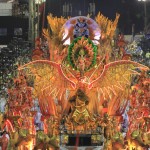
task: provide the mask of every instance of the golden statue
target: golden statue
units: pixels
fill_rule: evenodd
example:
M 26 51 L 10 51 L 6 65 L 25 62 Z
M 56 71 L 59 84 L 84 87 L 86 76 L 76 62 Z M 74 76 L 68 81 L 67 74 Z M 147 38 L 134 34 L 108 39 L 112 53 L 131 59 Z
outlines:
M 88 97 L 86 95 L 83 90 L 79 89 L 78 89 L 76 93 L 73 97 L 71 97 L 69 101 L 70 101 L 71 105 L 71 117 L 74 122 L 76 125 L 80 125 L 85 124 L 89 119 L 90 121 L 90 115 L 88 109 L 85 107 L 88 105 L 89 101 Z

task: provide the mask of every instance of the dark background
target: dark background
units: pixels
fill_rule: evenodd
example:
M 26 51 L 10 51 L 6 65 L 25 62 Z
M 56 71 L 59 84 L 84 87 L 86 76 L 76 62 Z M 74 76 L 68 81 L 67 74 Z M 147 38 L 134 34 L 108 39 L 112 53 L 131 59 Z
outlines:
M 22 30 L 22 35 L 19 35 L 16 37 L 21 38 L 22 38 L 26 40 L 28 39 L 28 18 L 23 18 L 11 16 L 0 16 L 0 29 L 4 29 L 3 28 L 7 29 L 6 37 L 4 34 L 4 36 L 0 36 L 0 45 L 4 45 L 9 43 L 12 39 L 15 35 L 16 36 L 14 32 L 15 30 L 15 28 L 21 28 Z
M 46 3 L 46 13 L 44 14 L 52 13 L 54 16 L 58 16 L 59 17 L 63 15 L 63 12 L 62 5 L 66 3 L 71 3 L 72 5 L 72 14 L 70 13 L 71 16 L 78 16 L 78 11 L 80 10 L 82 11 L 82 15 L 87 15 L 88 13 L 88 11 L 89 3 L 93 3 L 94 2 L 96 6 L 96 11 L 95 15 L 100 11 L 101 13 L 110 19 L 114 20 L 117 12 L 118 13 L 121 15 L 120 17 L 118 26 L 121 32 L 122 32 L 125 34 L 131 34 L 132 30 L 132 24 L 135 24 L 135 33 L 139 33 L 139 32 L 143 31 L 144 25 L 144 2 L 140 2 L 137 0 L 47 0 Z M 147 15 L 149 15 L 150 13 L 150 1 L 147 1 Z
M 81 15 L 87 16 L 86 15 L 88 14 L 89 4 L 90 3 L 95 3 L 95 12 L 96 13 L 91 16 L 94 20 L 95 15 L 97 15 L 99 11 L 100 12 L 105 16 L 112 20 L 114 20 L 117 12 L 121 15 L 119 20 L 118 27 L 119 31 L 123 33 L 124 34 L 132 34 L 132 25 L 135 24 L 135 34 L 139 34 L 144 28 L 144 2 L 140 2 L 137 0 L 46 0 L 45 7 L 41 13 L 40 22 L 40 30 L 42 33 L 42 27 L 46 27 L 47 29 L 47 20 L 46 18 L 49 13 L 51 13 L 55 16 L 59 17 L 64 15 L 63 12 L 63 5 L 66 4 L 71 4 L 72 6 L 72 13 L 70 12 L 64 17 L 70 16 L 74 17 L 79 15 L 79 11 L 81 11 Z M 22 36 L 18 36 L 26 40 L 28 39 L 28 18 L 11 16 L 0 16 L 0 28 L 7 28 L 7 36 L 0 36 L 0 45 L 4 44 L 8 44 L 15 35 L 14 34 L 14 29 L 17 28 L 22 28 Z M 148 20 L 147 23 L 150 27 L 149 21 L 150 23 L 150 0 L 147 0 L 146 5 L 147 3 L 147 16 Z M 29 0 L 19 0 L 19 5 L 24 4 L 28 5 Z M 37 18 L 34 19 L 37 20 Z M 42 14 L 44 13 L 45 15 Z

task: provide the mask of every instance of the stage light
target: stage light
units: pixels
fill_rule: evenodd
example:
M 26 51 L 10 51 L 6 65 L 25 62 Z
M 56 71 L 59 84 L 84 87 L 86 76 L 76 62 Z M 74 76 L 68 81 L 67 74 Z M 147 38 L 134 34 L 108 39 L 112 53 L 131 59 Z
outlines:
M 40 4 L 46 1 L 47 0 L 35 0 L 35 4 Z

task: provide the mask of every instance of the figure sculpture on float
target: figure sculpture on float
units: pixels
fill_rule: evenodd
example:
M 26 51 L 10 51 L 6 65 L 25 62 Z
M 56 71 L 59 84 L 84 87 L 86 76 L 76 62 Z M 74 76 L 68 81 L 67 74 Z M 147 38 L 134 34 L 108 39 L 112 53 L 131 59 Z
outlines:
M 90 122 L 94 121 L 94 120 L 89 111 L 87 108 L 87 106 L 89 103 L 89 99 L 83 90 L 79 89 L 78 89 L 75 95 L 69 99 L 69 101 L 71 105 L 71 110 L 70 119 L 73 120 L 73 125 L 75 130 L 79 130 L 86 131 L 88 127 L 88 122 Z
M 86 107 L 87 106 L 89 102 L 88 98 L 85 94 L 81 89 L 78 89 L 75 96 L 71 97 L 70 100 L 69 100 L 72 106 L 72 117 L 74 121 L 78 124 L 82 124 L 86 122 L 89 118 L 89 116 L 90 118 L 89 113 Z
M 77 66 L 80 72 L 80 76 L 83 77 L 84 76 L 85 66 L 85 62 L 84 51 L 82 48 L 79 53 L 80 56 L 78 57 Z
M 88 26 L 85 19 L 81 17 L 78 19 L 77 18 L 77 23 L 75 24 L 73 32 L 74 36 L 74 38 L 81 37 L 83 36 L 87 38 L 89 37 L 89 33 Z

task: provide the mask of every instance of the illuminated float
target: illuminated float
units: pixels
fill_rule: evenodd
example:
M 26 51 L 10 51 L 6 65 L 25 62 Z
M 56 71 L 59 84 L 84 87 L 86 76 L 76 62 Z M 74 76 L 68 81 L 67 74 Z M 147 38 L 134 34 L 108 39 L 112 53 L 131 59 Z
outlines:
M 89 139 L 89 143 L 85 145 L 101 146 L 105 149 L 110 150 L 114 148 L 114 150 L 127 148 L 131 149 L 137 147 L 146 147 L 150 144 L 149 135 L 149 100 L 148 88 L 150 88 L 149 81 L 146 72 L 149 68 L 143 65 L 130 60 L 130 55 L 125 53 L 125 42 L 121 36 L 114 41 L 115 33 L 119 17 L 117 13 L 115 21 L 111 21 L 100 13 L 95 17 L 95 21 L 89 17 L 79 16 L 67 19 L 54 17 L 51 14 L 47 17 L 49 25 L 49 29 L 43 29 L 43 34 L 48 42 L 50 56 L 49 60 L 42 59 L 43 52 L 40 48 L 40 43 L 34 51 L 33 61 L 18 68 L 18 74 L 19 82 L 15 81 L 16 87 L 8 93 L 10 96 L 8 105 L 7 118 L 14 129 L 8 132 L 13 135 L 10 141 L 14 140 L 13 137 L 22 136 L 22 140 L 13 141 L 14 146 L 18 146 L 25 145 L 26 148 L 43 149 L 60 149 L 57 147 L 64 145 L 69 145 L 74 140 L 73 146 L 77 146 L 82 145 L 81 138 Z M 42 116 L 41 120 L 43 123 L 43 130 L 35 130 L 34 117 L 36 113 L 33 108 L 33 101 L 32 97 L 37 98 Z M 33 83 L 32 88 L 27 86 L 25 81 Z M 133 82 L 133 78 L 139 76 L 139 80 Z M 22 85 L 22 88 L 17 89 L 17 84 Z M 29 121 L 29 126 L 27 127 L 24 122 Z M 18 98 L 13 98 L 12 92 Z M 141 110 L 144 113 L 140 114 Z M 14 136 L 16 133 L 19 135 Z M 24 143 L 19 145 L 20 142 Z M 10 110 L 12 113 L 10 116 Z M 139 117 L 135 120 L 138 115 Z

